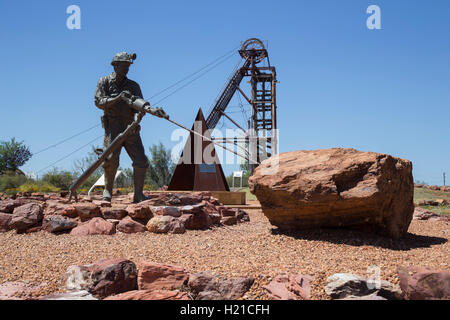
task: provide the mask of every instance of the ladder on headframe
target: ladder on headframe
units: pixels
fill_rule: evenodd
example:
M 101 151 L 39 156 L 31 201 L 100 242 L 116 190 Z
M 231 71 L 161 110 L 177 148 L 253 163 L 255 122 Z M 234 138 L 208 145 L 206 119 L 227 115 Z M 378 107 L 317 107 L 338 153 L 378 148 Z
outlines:
M 257 65 L 269 56 L 263 44 L 260 40 L 253 38 L 244 42 L 239 52 L 241 56 L 245 61 L 242 67 L 238 69 L 228 82 L 211 112 L 207 118 L 206 123 L 209 129 L 214 129 L 222 116 L 224 115 L 228 118 L 236 125 L 236 123 L 224 113 L 235 92 L 239 91 L 251 106 L 251 116 L 248 126 L 247 136 L 245 137 L 248 147 L 248 153 L 253 161 L 250 161 L 250 169 L 252 174 L 257 165 L 252 163 L 259 163 L 265 159 L 273 155 L 278 154 L 277 135 L 276 98 L 276 85 L 277 81 L 275 68 L 268 63 L 268 67 L 261 67 Z M 240 88 L 239 85 L 245 76 L 250 77 L 251 93 L 250 99 Z

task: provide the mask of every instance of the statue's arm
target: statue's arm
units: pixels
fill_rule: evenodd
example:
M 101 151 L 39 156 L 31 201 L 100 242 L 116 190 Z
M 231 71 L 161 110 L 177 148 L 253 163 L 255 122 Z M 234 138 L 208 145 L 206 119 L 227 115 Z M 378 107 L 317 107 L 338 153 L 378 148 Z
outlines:
M 115 97 L 108 96 L 105 91 L 104 88 L 105 84 L 103 79 L 100 79 L 97 85 L 94 98 L 95 105 L 100 109 L 104 110 L 111 106 L 112 106 L 118 102 L 121 98 L 121 96 L 119 95 Z

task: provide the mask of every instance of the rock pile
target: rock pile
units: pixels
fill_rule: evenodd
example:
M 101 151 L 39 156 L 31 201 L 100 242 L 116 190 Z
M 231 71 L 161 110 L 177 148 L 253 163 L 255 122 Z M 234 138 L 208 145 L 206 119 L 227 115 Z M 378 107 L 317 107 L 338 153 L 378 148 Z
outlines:
M 21 198 L 0 200 L 0 232 L 5 232 L 13 229 L 20 233 L 28 233 L 42 230 L 56 234 L 69 233 L 74 236 L 97 235 L 110 235 L 117 232 L 128 233 L 146 232 L 163 233 L 184 233 L 188 230 L 202 230 L 217 226 L 231 225 L 249 220 L 248 214 L 239 209 L 234 209 L 223 206 L 207 192 L 195 192 L 190 194 L 162 193 L 149 193 L 150 200 L 135 204 L 130 204 L 130 196 L 119 196 L 115 198 L 112 204 L 106 201 L 82 199 L 79 203 L 70 202 L 56 194 L 36 194 Z
M 344 227 L 349 226 L 374 230 L 393 238 L 399 238 L 406 234 L 413 215 L 414 208 L 413 199 L 414 186 L 412 174 L 412 165 L 410 161 L 393 157 L 389 155 L 370 152 L 361 152 L 354 149 L 345 149 L 336 148 L 321 150 L 280 153 L 277 170 L 273 173 L 273 162 L 270 158 L 262 162 L 249 180 L 250 189 L 257 197 L 264 213 L 272 224 L 281 229 L 301 229 L 319 227 Z
M 65 276 L 65 280 L 67 293 L 42 297 L 43 300 L 51 300 L 75 297 L 85 297 L 89 300 L 93 298 L 109 300 L 231 300 L 241 298 L 252 286 L 254 279 L 245 277 L 225 279 L 220 277 L 216 277 L 208 272 L 195 273 L 191 274 L 181 267 L 172 265 L 143 261 L 137 267 L 132 261 L 124 259 L 111 259 L 99 261 L 89 265 L 73 266 L 69 267 Z

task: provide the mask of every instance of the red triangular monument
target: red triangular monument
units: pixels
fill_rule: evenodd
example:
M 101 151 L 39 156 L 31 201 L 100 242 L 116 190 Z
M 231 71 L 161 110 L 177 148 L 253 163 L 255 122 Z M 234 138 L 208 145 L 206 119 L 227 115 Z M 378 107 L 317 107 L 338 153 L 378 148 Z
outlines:
M 230 190 L 215 150 L 214 144 L 191 132 L 187 140 L 179 161 L 176 167 L 173 175 L 167 190 L 180 191 L 230 191 Z M 206 124 L 204 116 L 200 107 L 196 117 L 192 130 L 210 139 L 210 133 Z

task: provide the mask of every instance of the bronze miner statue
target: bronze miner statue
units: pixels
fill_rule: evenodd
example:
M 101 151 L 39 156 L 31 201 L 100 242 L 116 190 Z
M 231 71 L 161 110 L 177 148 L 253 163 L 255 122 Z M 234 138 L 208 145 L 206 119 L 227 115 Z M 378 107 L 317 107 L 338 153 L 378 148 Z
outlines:
M 139 98 L 143 99 L 142 93 L 139 84 L 127 78 L 127 74 L 130 66 L 136 58 L 136 54 L 129 54 L 125 52 L 120 52 L 114 56 L 111 64 L 114 68 L 114 72 L 107 76 L 101 78 L 98 82 L 95 94 L 95 105 L 104 111 L 102 118 L 102 125 L 105 130 L 104 144 L 105 150 L 117 136 L 126 130 L 129 125 L 136 119 L 138 112 L 129 105 L 126 101 L 128 99 L 134 100 Z M 149 166 L 149 162 L 146 156 L 139 132 L 141 128 L 138 126 L 136 130 L 129 135 L 127 137 L 121 146 L 117 148 L 107 160 L 103 164 L 105 179 L 105 189 L 103 195 L 103 200 L 111 201 L 114 181 L 119 164 L 120 153 L 123 146 L 132 160 L 134 184 L 134 195 L 133 202 L 136 203 L 149 199 L 143 194 L 143 189 L 146 172 Z M 150 108 L 150 113 L 161 118 L 169 118 L 161 108 Z

